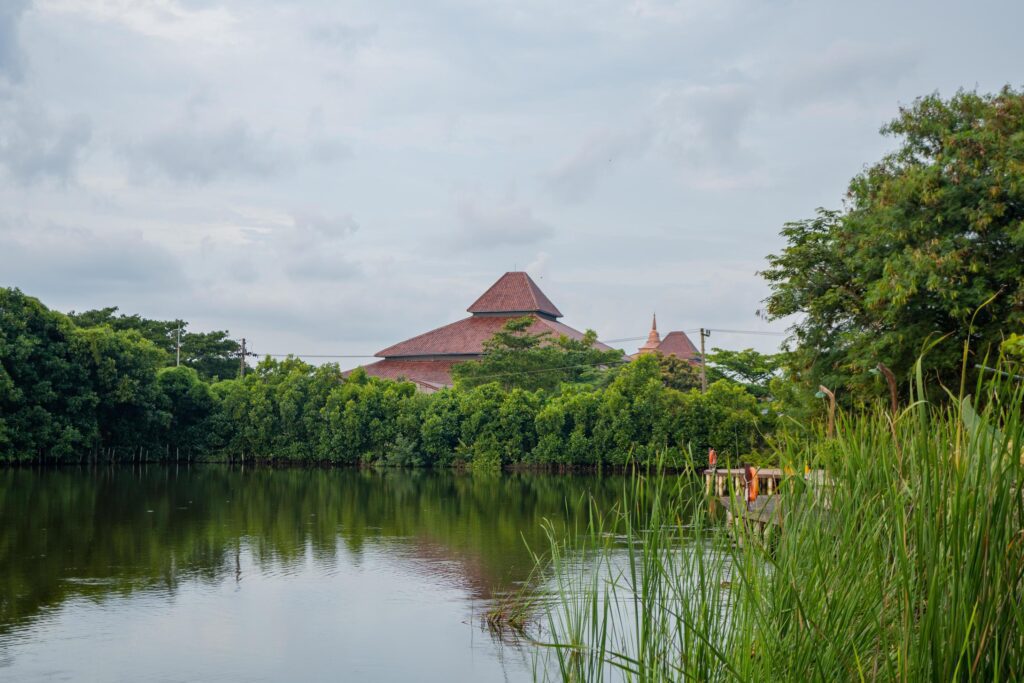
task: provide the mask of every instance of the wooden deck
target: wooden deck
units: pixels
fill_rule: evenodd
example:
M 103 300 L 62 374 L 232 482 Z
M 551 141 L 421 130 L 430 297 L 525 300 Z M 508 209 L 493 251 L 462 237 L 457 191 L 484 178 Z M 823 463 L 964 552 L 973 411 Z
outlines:
M 763 538 L 775 527 L 781 527 L 783 523 L 780 501 L 779 488 L 784 478 L 798 477 L 805 485 L 810 487 L 815 505 L 820 506 L 819 514 L 827 514 L 831 507 L 831 481 L 823 470 L 813 470 L 800 475 L 788 474 L 779 469 L 766 468 L 756 471 L 759 482 L 759 494 L 755 500 L 748 504 L 745 474 L 743 469 L 709 470 L 704 471 L 707 493 L 725 510 L 727 526 L 739 544 L 752 532 Z M 737 523 L 743 527 L 742 531 L 737 529 Z
M 704 473 L 707 494 L 719 497 L 726 496 L 733 492 L 743 491 L 745 487 L 745 475 L 742 467 L 732 469 L 706 469 Z M 772 468 L 757 469 L 760 495 L 770 496 L 774 494 L 784 475 L 782 469 Z

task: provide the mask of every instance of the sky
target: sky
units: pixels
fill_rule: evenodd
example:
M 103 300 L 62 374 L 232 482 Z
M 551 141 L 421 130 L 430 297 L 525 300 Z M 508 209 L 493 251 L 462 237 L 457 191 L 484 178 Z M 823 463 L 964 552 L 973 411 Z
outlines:
M 849 179 L 896 145 L 878 129 L 918 95 L 1024 85 L 1024 2 L 856 2 L 741 0 L 414 0 L 0 0 L 0 286 L 15 286 L 63 312 L 110 306 L 152 318 L 189 320 L 193 330 L 227 329 L 259 353 L 366 354 L 466 315 L 465 308 L 506 270 L 527 270 L 565 315 L 563 322 L 610 340 L 645 336 L 656 311 L 660 330 L 710 328 L 709 346 L 774 350 L 784 337 L 727 333 L 718 330 L 785 331 L 788 321 L 768 321 L 757 315 L 769 290 L 757 273 L 784 244 L 778 234 L 785 222 L 811 217 L 817 207 L 840 208 Z M 632 352 L 642 341 L 613 344 Z

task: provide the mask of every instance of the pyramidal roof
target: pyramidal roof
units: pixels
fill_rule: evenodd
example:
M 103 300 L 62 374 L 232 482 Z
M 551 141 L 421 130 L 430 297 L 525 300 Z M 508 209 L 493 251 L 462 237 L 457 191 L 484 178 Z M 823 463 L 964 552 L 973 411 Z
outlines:
M 467 311 L 474 314 L 495 313 L 538 313 L 556 318 L 563 317 L 561 313 L 530 277 L 526 272 L 507 272 L 470 306 Z

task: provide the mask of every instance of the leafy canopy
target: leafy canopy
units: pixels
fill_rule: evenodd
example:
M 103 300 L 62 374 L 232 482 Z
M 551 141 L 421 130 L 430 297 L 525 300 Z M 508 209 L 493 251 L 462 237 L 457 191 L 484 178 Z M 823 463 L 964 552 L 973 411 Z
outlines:
M 655 355 L 660 370 L 662 381 L 665 387 L 681 391 L 701 388 L 701 376 L 699 368 L 693 364 L 674 355 L 666 355 L 655 351 Z
M 453 377 L 458 388 L 470 388 L 496 381 L 505 391 L 517 388 L 532 391 L 540 389 L 553 390 L 563 383 L 578 384 L 591 384 L 597 381 L 601 368 L 623 362 L 623 354 L 617 350 L 603 350 L 596 347 L 597 337 L 593 330 L 587 330 L 582 339 L 576 340 L 563 335 L 555 337 L 549 332 L 530 332 L 535 320 L 531 315 L 508 321 L 500 331 L 484 343 L 484 353 L 480 360 L 457 364 L 453 369 Z
M 164 352 L 163 366 L 175 366 L 179 327 L 182 365 L 193 368 L 205 379 L 219 378 L 224 379 L 233 378 L 238 374 L 240 345 L 229 337 L 229 331 L 215 331 L 200 333 L 187 331 L 188 323 L 180 320 L 168 321 L 148 319 L 136 314 L 117 314 L 118 307 L 108 307 L 77 313 L 73 311 L 68 315 L 76 326 L 85 328 L 90 327 L 107 326 L 116 331 L 134 330 Z
M 741 384 L 752 394 L 760 399 L 770 396 L 769 383 L 779 375 L 782 364 L 782 354 L 764 354 L 750 348 L 739 351 L 714 348 L 707 356 L 708 368 L 707 372 L 709 382 L 724 379 Z
M 919 98 L 881 131 L 900 140 L 898 148 L 851 180 L 844 210 L 819 210 L 814 218 L 786 224 L 782 233 L 788 243 L 782 252 L 768 257 L 769 268 L 763 273 L 773 291 L 766 301 L 770 317 L 801 316 L 793 329 L 795 369 L 810 383 L 865 389 L 876 380 L 866 372 L 881 362 L 905 379 L 926 343 L 946 337 L 929 355 L 928 363 L 947 385 L 959 382 L 963 345 L 968 342 L 976 358 L 997 347 L 1005 333 L 1021 330 L 1024 323 L 1024 93 L 1007 87 L 994 96 L 961 91 L 947 101 L 935 95 Z

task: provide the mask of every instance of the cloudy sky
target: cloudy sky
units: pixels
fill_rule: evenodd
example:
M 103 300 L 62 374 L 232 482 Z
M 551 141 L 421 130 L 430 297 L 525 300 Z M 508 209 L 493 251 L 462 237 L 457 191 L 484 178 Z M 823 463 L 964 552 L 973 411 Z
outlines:
M 17 286 L 60 311 L 118 305 L 126 312 L 192 321 L 194 329 L 229 329 L 260 353 L 363 354 L 460 317 L 477 295 L 506 270 L 527 269 L 576 328 L 593 327 L 607 340 L 644 335 L 655 310 L 663 329 L 782 329 L 755 316 L 767 291 L 756 273 L 780 243 L 781 224 L 840 204 L 848 179 L 893 144 L 877 135 L 880 125 L 920 94 L 1024 84 L 1024 3 L 741 0 L 415 0 L 0 0 L 0 285 Z M 779 338 L 717 334 L 713 345 L 772 349 Z

